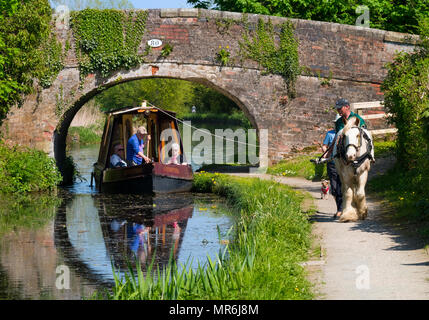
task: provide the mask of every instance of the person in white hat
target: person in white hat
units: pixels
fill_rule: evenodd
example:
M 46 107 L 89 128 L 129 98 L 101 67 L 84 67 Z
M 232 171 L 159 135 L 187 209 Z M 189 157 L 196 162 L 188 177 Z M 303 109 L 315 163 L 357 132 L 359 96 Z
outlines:
M 114 147 L 114 152 L 110 158 L 110 163 L 112 168 L 121 167 L 125 167 L 128 165 L 127 164 L 124 160 L 124 148 L 122 144 L 116 144 Z

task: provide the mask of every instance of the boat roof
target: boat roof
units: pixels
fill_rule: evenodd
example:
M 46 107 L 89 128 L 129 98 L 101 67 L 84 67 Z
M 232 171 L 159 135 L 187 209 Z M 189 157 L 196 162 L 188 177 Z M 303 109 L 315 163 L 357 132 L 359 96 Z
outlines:
M 167 114 L 168 115 L 175 116 L 176 114 L 175 112 L 162 109 L 158 107 L 154 106 L 145 106 L 147 107 L 141 106 L 137 106 L 139 107 L 126 107 L 114 110 L 115 111 L 111 111 L 105 112 L 109 115 L 117 115 L 129 113 L 138 113 L 143 112 L 148 110 L 151 111 L 155 112 L 160 111 Z

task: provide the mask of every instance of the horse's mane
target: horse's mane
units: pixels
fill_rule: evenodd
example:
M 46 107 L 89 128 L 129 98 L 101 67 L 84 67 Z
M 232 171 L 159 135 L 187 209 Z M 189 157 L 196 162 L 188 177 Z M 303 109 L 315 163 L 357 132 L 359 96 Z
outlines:
M 357 117 L 353 117 L 349 119 L 348 119 L 346 124 L 345 125 L 343 129 L 343 134 L 345 134 L 351 127 L 358 126 L 359 124 L 359 119 Z

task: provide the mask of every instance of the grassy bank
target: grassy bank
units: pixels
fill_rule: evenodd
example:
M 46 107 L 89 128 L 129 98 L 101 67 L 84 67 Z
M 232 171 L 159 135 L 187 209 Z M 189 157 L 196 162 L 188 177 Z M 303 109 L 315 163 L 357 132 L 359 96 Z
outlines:
M 325 164 L 319 165 L 310 162 L 310 159 L 314 159 L 320 157 L 321 154 L 313 154 L 309 155 L 300 155 L 291 159 L 287 160 L 283 160 L 276 164 L 268 168 L 267 173 L 274 175 L 296 177 L 302 177 L 309 180 L 318 180 L 327 178 L 327 172 Z
M 429 245 L 429 167 L 429 163 L 421 163 L 421 166 L 410 170 L 404 170 L 397 165 L 386 173 L 375 177 L 368 184 L 368 191 L 374 193 L 383 200 L 383 205 L 388 208 L 389 216 L 394 222 L 415 235 L 417 235 L 424 241 L 426 245 Z
M 135 275 L 130 272 L 125 279 L 116 278 L 116 284 L 112 292 L 102 297 L 109 299 L 272 299 L 311 299 L 312 295 L 309 282 L 305 278 L 304 270 L 298 263 L 306 260 L 310 245 L 311 226 L 308 220 L 308 213 L 303 213 L 301 209 L 303 195 L 286 186 L 273 182 L 227 176 L 216 173 L 212 174 L 203 172 L 195 175 L 194 192 L 211 192 L 225 197 L 231 208 L 231 214 L 235 215 L 236 221 L 233 231 L 233 237 L 225 252 L 221 253 L 216 261 L 208 261 L 206 268 L 201 267 L 194 271 L 186 267 L 178 268 L 173 264 L 166 269 L 149 272 L 146 276 L 139 272 Z
M 9 146 L 0 139 L 0 193 L 20 193 L 46 191 L 50 191 L 56 188 L 57 184 L 61 181 L 61 176 L 55 164 L 54 159 L 50 158 L 46 153 L 41 151 L 19 146 Z
M 103 129 L 100 125 L 93 124 L 86 127 L 84 126 L 80 126 L 70 127 L 68 131 L 69 141 L 72 144 L 86 145 L 100 143 Z

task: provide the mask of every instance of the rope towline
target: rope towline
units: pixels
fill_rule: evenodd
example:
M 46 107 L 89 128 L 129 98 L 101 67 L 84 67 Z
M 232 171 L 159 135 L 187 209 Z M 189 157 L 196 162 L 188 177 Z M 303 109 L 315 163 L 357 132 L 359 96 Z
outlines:
M 147 102 L 150 106 L 156 109 L 172 118 L 181 123 L 197 131 L 200 131 L 206 134 L 207 134 L 207 132 L 188 124 L 181 120 L 169 114 L 156 106 L 153 105 L 149 102 Z M 242 144 L 255 147 L 259 147 L 257 145 L 243 142 L 237 140 L 237 141 L 231 139 L 225 138 L 227 137 L 217 135 L 215 134 L 209 133 L 210 135 L 215 137 L 225 139 L 223 140 L 230 141 L 236 143 Z

